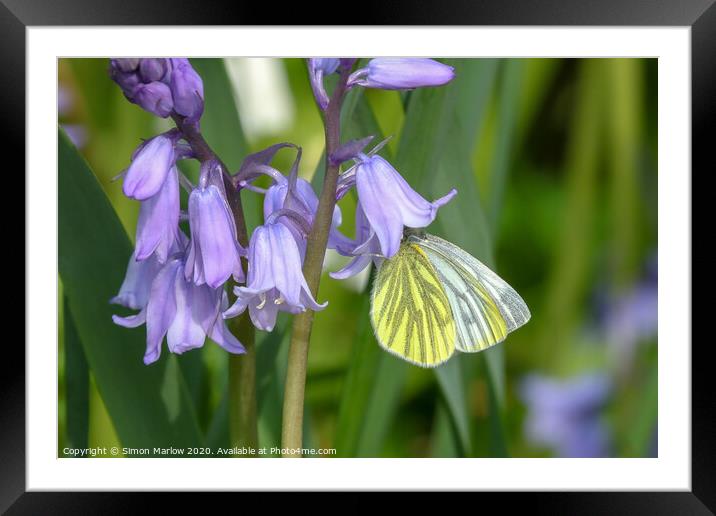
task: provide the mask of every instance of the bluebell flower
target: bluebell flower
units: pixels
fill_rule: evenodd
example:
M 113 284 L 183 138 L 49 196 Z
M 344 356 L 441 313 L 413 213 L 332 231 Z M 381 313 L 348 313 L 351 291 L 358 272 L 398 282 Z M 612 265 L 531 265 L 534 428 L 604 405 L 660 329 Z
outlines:
M 344 267 L 338 271 L 329 273 L 332 278 L 340 280 L 349 278 L 359 273 L 373 262 L 378 267 L 384 258 L 381 253 L 380 243 L 365 214 L 359 201 L 356 207 L 355 223 L 356 229 L 356 237 L 353 241 L 347 239 L 340 242 L 335 248 L 340 255 L 352 257 L 351 261 Z
M 174 107 L 173 100 L 169 86 L 161 82 L 153 82 L 145 84 L 141 84 L 136 87 L 133 93 L 133 101 L 138 104 L 147 111 L 162 118 L 166 118 L 171 114 Z
M 302 225 L 297 223 L 296 219 L 289 217 L 283 217 L 277 220 L 289 228 L 298 246 L 302 260 L 305 255 L 306 243 L 306 229 L 312 226 L 318 206 L 319 200 L 310 183 L 304 179 L 296 178 L 295 187 L 289 198 L 290 182 L 283 175 L 275 178 L 276 183 L 269 188 L 265 195 L 263 208 L 264 212 L 264 220 L 267 221 L 277 211 L 286 208 L 294 211 L 299 214 L 304 222 Z M 341 234 L 338 229 L 342 222 L 342 214 L 340 208 L 336 206 L 333 213 L 327 248 L 332 249 L 347 239 Z
M 170 132 L 161 134 L 142 143 L 135 151 L 130 165 L 123 175 L 123 192 L 127 197 L 138 200 L 145 200 L 157 194 L 164 184 L 169 172 L 174 165 L 176 159 L 174 147 L 175 143 L 175 134 Z
M 423 58 L 375 58 L 370 60 L 367 66 L 352 73 L 348 82 L 349 87 L 356 85 L 365 87 L 392 90 L 406 90 L 420 87 L 445 85 L 455 77 L 454 68 L 431 59 Z
M 245 252 L 238 242 L 234 219 L 225 194 L 221 168 L 216 162 L 210 161 L 202 164 L 199 185 L 189 195 L 188 209 L 191 234 L 191 239 L 186 264 L 186 277 L 192 279 L 198 285 L 206 283 L 213 288 L 219 287 L 232 275 L 237 282 L 242 282 L 244 278 L 240 257 Z
M 172 64 L 170 59 L 162 58 L 146 58 L 139 60 L 138 68 L 140 76 L 144 83 L 158 82 L 158 81 L 166 83 L 168 82 L 168 77 L 172 70 Z
M 522 382 L 520 390 L 521 397 L 527 406 L 528 412 L 525 422 L 525 436 L 532 445 L 550 447 L 559 457 L 603 457 L 608 455 L 610 450 L 610 434 L 601 417 L 602 410 L 608 399 L 611 389 L 610 382 L 605 375 L 595 373 L 564 380 L 535 375 L 530 375 Z
M 174 107 L 176 112 L 192 121 L 198 120 L 202 115 L 204 107 L 204 99 L 203 82 L 201 78 L 190 64 L 188 59 L 183 58 L 181 59 L 172 59 L 173 67 L 170 84 Z
M 176 166 L 172 166 L 159 191 L 151 197 L 141 202 L 136 231 L 136 243 L 135 254 L 137 260 L 144 260 L 154 254 L 160 262 L 164 263 L 172 252 L 179 230 L 180 203 L 178 171 Z
M 337 58 L 312 58 L 308 60 L 309 77 L 312 89 L 317 103 L 322 110 L 325 110 L 329 102 L 329 98 L 325 90 L 324 81 L 324 77 L 335 72 L 341 63 L 341 60 Z
M 123 59 L 110 59 L 109 75 L 121 88 L 126 98 L 154 115 L 165 118 L 175 113 L 187 118 L 191 121 L 198 121 L 203 112 L 203 82 L 186 58 L 148 58 L 136 59 L 121 58 Z
M 113 321 L 117 324 L 131 329 L 146 323 L 147 329 L 147 342 L 144 363 L 148 365 L 156 361 L 160 357 L 162 341 L 166 335 L 169 352 L 180 354 L 191 349 L 202 347 L 207 336 L 231 353 L 244 353 L 245 349 L 241 344 L 230 332 L 220 314 L 228 305 L 228 299 L 223 289 L 213 289 L 207 285 L 198 285 L 186 280 L 183 273 L 184 267 L 183 256 L 179 253 L 170 258 L 153 279 L 146 304 L 138 314 L 127 317 L 113 316 Z
M 432 202 L 428 201 L 412 189 L 402 176 L 383 158 L 377 155 L 371 156 L 360 154 L 358 158 L 359 162 L 350 173 L 343 174 L 339 181 L 338 189 L 341 196 L 352 184 L 356 185 L 360 202 L 368 222 L 375 233 L 380 244 L 381 255 L 389 259 L 398 251 L 404 227 L 421 228 L 428 226 L 435 219 L 438 208 L 449 202 L 458 192 L 454 189 L 444 196 Z
M 124 279 L 118 294 L 111 299 L 110 303 L 137 310 L 143 309 L 148 302 L 151 285 L 156 276 L 162 268 L 164 263 L 159 260 L 156 254 L 152 254 L 144 259 L 137 259 L 136 249 L 130 257 Z M 180 230 L 174 232 L 175 239 L 170 247 L 170 254 L 183 253 L 189 240 Z
M 224 318 L 234 317 L 242 313 L 248 308 L 251 320 L 256 328 L 270 332 L 274 327 L 278 311 L 297 313 L 310 309 L 316 311 L 323 309 L 327 304 L 318 304 L 312 296 L 302 272 L 301 258 L 298 247 L 291 232 L 284 224 L 270 222 L 255 229 L 251 237 L 248 253 L 248 274 L 247 285 L 234 287 L 234 292 L 237 297 L 236 302 L 223 314 Z

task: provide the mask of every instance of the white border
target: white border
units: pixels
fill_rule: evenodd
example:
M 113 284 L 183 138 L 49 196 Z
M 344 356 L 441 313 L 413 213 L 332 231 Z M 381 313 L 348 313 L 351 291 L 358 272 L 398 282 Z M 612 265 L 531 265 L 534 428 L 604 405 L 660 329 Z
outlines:
M 58 28 L 32 27 L 27 29 L 27 182 L 28 200 L 27 350 L 27 490 L 102 490 L 373 489 L 459 489 L 482 490 L 518 489 L 535 490 L 690 490 L 690 404 L 690 201 L 690 29 L 686 27 L 656 28 L 339 28 Z M 663 243 L 659 252 L 659 311 L 670 315 L 659 320 L 659 459 L 379 459 L 315 459 L 298 461 L 274 459 L 234 460 L 194 459 L 56 459 L 57 401 L 56 313 L 56 222 L 57 204 L 56 163 L 56 59 L 60 56 L 183 55 L 196 56 L 307 56 L 326 55 L 409 55 L 483 57 L 552 57 L 653 56 L 659 57 L 658 84 L 659 241 Z

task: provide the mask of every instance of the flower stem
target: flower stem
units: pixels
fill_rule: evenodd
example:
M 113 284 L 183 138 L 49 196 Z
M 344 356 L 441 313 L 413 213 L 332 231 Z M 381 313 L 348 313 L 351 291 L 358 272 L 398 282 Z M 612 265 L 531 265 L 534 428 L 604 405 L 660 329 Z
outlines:
M 321 272 L 326 250 L 332 217 L 336 202 L 336 189 L 340 165 L 333 165 L 329 156 L 340 146 L 340 117 L 342 104 L 347 90 L 346 86 L 350 70 L 342 69 L 338 82 L 325 112 L 325 128 L 326 166 L 324 180 L 318 206 L 311 231 L 308 236 L 303 272 L 308 285 L 315 299 L 317 298 Z M 288 364 L 284 396 L 282 428 L 282 448 L 295 450 L 302 448 L 304 399 L 308 350 L 314 314 L 310 309 L 293 317 L 292 331 L 288 359 Z M 287 453 L 287 457 L 300 457 L 300 453 L 294 454 Z
M 245 348 L 247 353 L 240 355 L 229 355 L 229 433 L 232 446 L 258 448 L 257 414 L 256 401 L 256 372 L 255 331 L 247 312 L 231 321 L 231 328 Z M 172 115 L 175 124 L 191 147 L 197 159 L 202 162 L 214 159 L 221 165 L 228 202 L 233 214 L 239 243 L 244 247 L 248 247 L 248 234 L 243 212 L 240 193 L 233 183 L 226 166 L 207 143 L 196 124 L 190 123 L 184 118 L 178 115 Z M 242 257 L 242 267 L 246 273 L 246 261 Z

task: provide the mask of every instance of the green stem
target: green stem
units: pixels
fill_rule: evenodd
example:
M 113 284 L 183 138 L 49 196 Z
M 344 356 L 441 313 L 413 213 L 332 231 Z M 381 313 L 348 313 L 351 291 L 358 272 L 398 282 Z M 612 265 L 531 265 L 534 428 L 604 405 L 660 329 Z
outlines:
M 303 273 L 313 296 L 317 299 L 321 272 L 326 250 L 332 217 L 336 202 L 335 195 L 340 166 L 333 164 L 330 157 L 340 144 L 340 117 L 342 105 L 346 91 L 346 85 L 350 70 L 344 68 L 325 112 L 325 125 L 326 167 L 323 185 L 313 226 L 308 237 Z M 305 382 L 309 344 L 314 314 L 310 309 L 295 316 L 293 320 L 284 397 L 282 428 L 282 448 L 291 450 L 302 449 Z M 300 457 L 300 453 L 292 454 L 283 454 L 289 457 Z
M 246 350 L 246 354 L 229 356 L 229 430 L 231 445 L 258 449 L 256 393 L 256 373 L 255 330 L 246 312 L 239 317 L 231 321 L 231 328 Z M 213 159 L 219 162 L 222 168 L 227 199 L 233 214 L 239 243 L 244 247 L 248 247 L 248 235 L 239 191 L 234 187 L 226 166 L 206 142 L 197 125 L 189 123 L 180 115 L 173 115 L 172 117 L 184 138 L 190 145 L 198 160 L 202 162 Z M 245 273 L 247 269 L 246 260 L 242 258 L 242 266 Z
M 230 440 L 231 445 L 241 448 L 249 448 L 253 450 L 244 456 L 255 456 L 258 444 L 257 425 L 256 372 L 256 356 L 253 326 L 246 312 L 231 321 L 232 330 L 243 337 L 241 341 L 247 351 L 244 355 L 229 355 L 229 418 Z

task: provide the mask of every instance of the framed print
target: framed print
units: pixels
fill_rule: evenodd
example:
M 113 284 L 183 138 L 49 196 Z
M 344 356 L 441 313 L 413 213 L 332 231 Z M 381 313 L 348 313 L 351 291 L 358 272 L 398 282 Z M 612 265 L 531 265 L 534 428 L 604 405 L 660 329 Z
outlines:
M 709 402 L 704 344 L 691 339 L 691 168 L 704 162 L 714 106 L 711 90 L 716 12 L 708 1 L 680 5 L 628 3 L 597 7 L 590 2 L 526 9 L 522 2 L 469 6 L 388 11 L 381 27 L 362 12 L 348 25 L 258 27 L 227 9 L 166 12 L 163 2 L 111 6 L 99 14 L 78 3 L 7 2 L 2 12 L 8 149 L 20 149 L 24 126 L 26 185 L 26 348 L 5 373 L 2 507 L 12 514 L 37 513 L 49 504 L 62 513 L 77 503 L 97 512 L 121 499 L 124 506 L 143 503 L 143 496 L 111 491 L 529 491 L 543 510 L 707 512 L 713 510 L 713 404 Z

